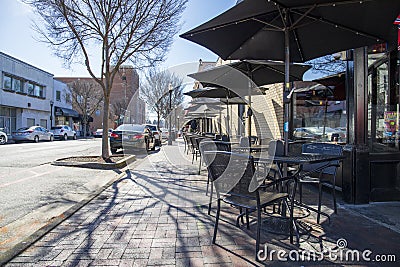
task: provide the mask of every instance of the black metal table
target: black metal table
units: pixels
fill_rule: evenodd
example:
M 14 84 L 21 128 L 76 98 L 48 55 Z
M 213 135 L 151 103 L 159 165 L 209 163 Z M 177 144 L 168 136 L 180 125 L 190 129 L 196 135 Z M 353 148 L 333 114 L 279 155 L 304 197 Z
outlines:
M 283 177 L 283 169 L 284 164 L 290 165 L 294 165 L 298 166 L 297 170 L 291 175 L 298 179 L 301 172 L 304 164 L 326 163 L 326 165 L 329 165 L 331 161 L 342 160 L 345 158 L 343 155 L 333 155 L 311 154 L 300 154 L 302 155 L 282 156 L 254 157 L 254 161 L 259 164 L 276 164 L 278 168 L 278 172 L 281 177 Z M 281 220 L 286 218 L 284 217 L 279 217 L 273 218 L 268 220 L 263 222 L 263 226 L 265 226 L 269 231 L 274 233 L 283 234 L 288 233 L 287 229 L 292 226 L 288 226 L 288 220 Z M 319 212 L 316 209 L 296 201 L 295 204 L 300 207 L 307 209 L 307 211 L 311 210 L 315 212 Z M 310 229 L 306 229 L 306 226 L 302 226 L 306 231 L 304 232 L 309 232 Z M 329 215 L 321 212 L 321 213 L 329 218 Z M 324 166 L 321 166 L 322 169 Z

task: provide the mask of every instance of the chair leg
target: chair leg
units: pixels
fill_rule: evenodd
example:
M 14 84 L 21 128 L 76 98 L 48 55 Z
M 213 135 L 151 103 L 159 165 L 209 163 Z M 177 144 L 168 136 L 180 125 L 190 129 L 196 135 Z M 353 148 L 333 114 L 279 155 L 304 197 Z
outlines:
M 195 155 L 192 150 L 192 163 L 193 165 Z
M 208 194 L 209 190 L 210 176 L 208 175 L 207 181 L 206 192 L 206 197 Z
M 246 221 L 247 229 L 250 229 L 249 220 L 249 211 L 246 207 L 245 213 L 246 211 Z
M 261 210 L 259 207 L 257 210 L 257 225 L 256 242 L 256 247 L 255 256 L 255 260 L 258 261 L 258 259 L 257 255 L 260 249 L 260 237 L 261 223 Z
M 336 196 L 335 183 L 336 185 L 335 176 L 333 179 L 332 189 L 333 201 L 334 209 L 334 213 L 337 214 L 337 207 Z
M 201 160 L 201 156 L 200 154 L 199 167 L 198 172 L 199 176 L 201 172 L 201 162 L 202 164 Z
M 302 202 L 302 183 L 299 183 L 299 200 L 301 204 Z
M 217 201 L 217 208 L 216 219 L 214 227 L 214 232 L 212 242 L 212 244 L 215 244 L 216 236 L 217 234 L 218 224 L 220 213 L 220 204 L 221 200 L 219 198 Z
M 243 210 L 240 206 L 239 209 L 240 215 L 237 217 L 236 224 L 237 227 L 240 227 L 239 223 L 239 219 L 240 219 L 242 224 L 244 224 L 243 215 L 244 215 Z
M 322 184 L 320 181 L 318 185 L 319 186 L 319 190 L 318 205 L 317 220 L 318 225 L 320 222 L 321 209 L 322 195 Z
M 211 215 L 211 207 L 212 203 L 213 191 L 213 183 L 211 183 L 210 190 L 209 206 L 208 207 L 208 215 Z

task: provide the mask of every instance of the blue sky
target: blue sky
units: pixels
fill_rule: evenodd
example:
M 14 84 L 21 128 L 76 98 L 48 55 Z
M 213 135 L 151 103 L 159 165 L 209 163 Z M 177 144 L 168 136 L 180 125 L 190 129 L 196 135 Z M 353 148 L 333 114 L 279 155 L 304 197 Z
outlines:
M 17 0 L 0 0 L 0 7 L 0 34 L 1 38 L 0 47 L 0 51 L 35 66 L 40 68 L 57 76 L 79 76 L 84 77 L 89 75 L 84 67 L 80 65 L 75 65 L 70 69 L 64 69 L 62 60 L 52 54 L 52 49 L 43 43 L 36 41 L 34 37 L 37 34 L 32 30 L 31 23 L 31 19 L 35 17 L 32 11 L 29 7 Z M 191 29 L 212 18 L 233 6 L 237 0 L 189 0 L 185 11 L 182 18 L 183 24 L 181 33 Z M 185 63 L 196 62 L 200 59 L 207 61 L 217 60 L 217 56 L 208 50 L 200 46 L 176 36 L 173 44 L 169 52 L 167 60 L 163 66 L 167 68 Z

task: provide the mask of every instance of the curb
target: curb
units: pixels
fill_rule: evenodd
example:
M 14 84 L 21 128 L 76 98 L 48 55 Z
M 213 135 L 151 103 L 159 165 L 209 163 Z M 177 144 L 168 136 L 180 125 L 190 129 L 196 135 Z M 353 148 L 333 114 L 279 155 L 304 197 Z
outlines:
M 89 195 L 87 198 L 75 204 L 59 215 L 52 218 L 43 226 L 27 237 L 16 245 L 11 248 L 0 255 L 0 266 L 3 266 L 34 243 L 44 236 L 50 231 L 56 227 L 75 213 L 95 198 L 100 195 L 103 191 L 109 187 L 115 182 L 127 175 L 130 170 L 127 166 L 122 172 L 113 178 L 108 182 Z
M 131 155 L 127 157 L 114 163 L 108 163 L 86 162 L 75 162 L 65 161 L 67 160 L 71 158 L 71 157 L 66 158 L 62 158 L 52 162 L 51 165 L 58 166 L 77 167 L 95 169 L 103 169 L 107 170 L 114 169 L 119 169 L 124 167 L 135 161 L 136 161 L 136 159 L 135 155 Z M 91 156 L 85 156 L 81 158 L 88 158 Z

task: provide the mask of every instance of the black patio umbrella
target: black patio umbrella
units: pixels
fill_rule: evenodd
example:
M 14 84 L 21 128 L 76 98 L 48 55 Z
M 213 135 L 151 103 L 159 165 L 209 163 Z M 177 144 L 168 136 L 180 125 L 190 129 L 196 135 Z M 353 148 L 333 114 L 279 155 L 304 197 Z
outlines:
M 200 82 L 205 87 L 221 86 L 232 90 L 232 88 L 248 88 L 248 77 L 254 84 L 254 86 L 259 87 L 265 85 L 284 82 L 285 74 L 285 67 L 284 62 L 261 60 L 242 60 L 233 63 L 222 65 L 200 72 L 189 74 L 188 76 Z M 311 66 L 303 64 L 290 64 L 290 81 L 297 81 L 301 80 L 305 72 L 311 68 Z M 241 95 L 240 90 L 233 90 L 236 93 Z M 245 76 L 245 79 L 241 79 L 237 76 Z
M 188 92 L 185 92 L 184 95 L 187 95 L 193 98 L 197 98 L 201 97 L 208 98 L 229 98 L 238 97 L 238 95 L 234 92 L 226 88 L 220 87 L 208 87 L 206 88 L 200 88 L 192 90 Z
M 213 19 L 181 35 L 181 37 L 202 45 L 219 55 L 223 59 L 264 59 L 285 61 L 285 83 L 287 99 L 291 97 L 289 62 L 302 62 L 325 55 L 349 49 L 380 43 L 387 42 L 395 44 L 396 36 L 396 27 L 392 24 L 400 12 L 400 1 L 394 0 L 289 0 L 245 0 Z M 287 155 L 288 149 L 289 115 L 288 104 L 286 102 L 284 125 L 285 152 Z

